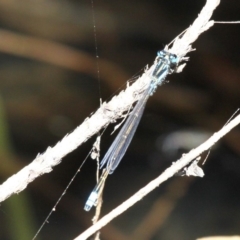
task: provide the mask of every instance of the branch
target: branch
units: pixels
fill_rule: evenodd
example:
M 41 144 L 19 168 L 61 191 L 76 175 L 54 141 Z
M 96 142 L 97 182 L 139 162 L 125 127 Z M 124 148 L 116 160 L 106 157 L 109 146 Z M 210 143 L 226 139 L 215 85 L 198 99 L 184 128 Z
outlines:
M 38 154 L 34 161 L 4 182 L 0 187 L 0 202 L 2 202 L 13 194 L 18 193 L 25 189 L 29 183 L 38 177 L 53 170 L 53 167 L 59 164 L 64 156 L 73 151 L 92 136 L 111 123 L 122 117 L 125 112 L 141 97 L 141 94 L 151 80 L 149 76 L 155 66 L 155 62 L 138 80 L 121 92 L 117 96 L 113 97 L 111 101 L 107 103 L 103 103 L 101 107 L 90 117 L 88 118 L 78 127 L 71 133 L 65 137 L 53 147 L 49 147 L 43 154 Z M 220 1 L 218 0 L 208 0 L 198 17 L 194 22 L 193 25 L 188 28 L 182 38 L 177 38 L 174 42 L 172 47 L 169 51 L 178 55 L 183 61 L 185 55 L 192 50 L 191 45 L 198 37 L 203 32 L 213 25 L 213 21 L 209 21 L 213 11 L 218 5 Z
M 108 223 L 113 219 L 125 211 L 139 201 L 145 196 L 156 188 L 161 184 L 178 172 L 190 163 L 195 159 L 202 153 L 210 148 L 220 139 L 232 129 L 240 123 L 240 115 L 239 115 L 219 131 L 215 133 L 205 142 L 198 147 L 192 150 L 188 153 L 183 156 L 182 158 L 175 162 L 160 175 L 160 176 L 153 180 L 127 200 L 113 210 L 102 218 L 94 225 L 89 228 L 73 240 L 85 240 Z

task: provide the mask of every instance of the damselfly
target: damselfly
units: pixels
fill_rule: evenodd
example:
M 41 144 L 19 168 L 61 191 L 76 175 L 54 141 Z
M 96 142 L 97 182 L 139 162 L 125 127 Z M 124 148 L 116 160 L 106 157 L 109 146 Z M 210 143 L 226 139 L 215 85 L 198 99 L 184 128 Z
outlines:
M 100 189 L 104 183 L 106 178 L 107 178 L 108 174 L 112 174 L 119 164 L 125 153 L 129 145 L 138 126 L 144 110 L 146 103 L 148 99 L 155 91 L 157 87 L 163 83 L 169 73 L 170 74 L 176 70 L 179 62 L 179 58 L 174 54 L 168 52 L 164 50 L 157 52 L 156 65 L 152 72 L 150 76 L 151 80 L 149 85 L 144 92 L 141 97 L 138 101 L 131 113 L 128 117 L 124 125 L 117 136 L 102 160 L 100 164 L 100 168 L 106 166 L 101 177 L 99 181 L 91 193 L 85 205 L 84 210 L 89 211 L 93 205 L 96 205 Z

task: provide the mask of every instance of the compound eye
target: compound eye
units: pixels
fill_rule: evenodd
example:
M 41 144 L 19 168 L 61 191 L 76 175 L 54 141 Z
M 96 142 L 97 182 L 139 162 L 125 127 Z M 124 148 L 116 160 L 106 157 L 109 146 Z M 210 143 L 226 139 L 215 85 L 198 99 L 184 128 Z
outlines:
M 178 64 L 179 60 L 179 59 L 175 54 L 171 54 L 170 56 L 170 60 L 171 64 L 176 64 L 174 65 Z
M 157 52 L 158 57 L 161 57 L 162 58 L 166 56 L 166 52 L 162 50 Z

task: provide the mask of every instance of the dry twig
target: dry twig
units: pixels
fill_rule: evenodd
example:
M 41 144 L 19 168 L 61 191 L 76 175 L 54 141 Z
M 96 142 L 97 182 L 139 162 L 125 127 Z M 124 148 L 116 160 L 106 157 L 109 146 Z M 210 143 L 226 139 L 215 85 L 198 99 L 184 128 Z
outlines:
M 43 154 L 38 154 L 34 161 L 17 173 L 5 181 L 0 187 L 0 202 L 2 202 L 13 194 L 18 193 L 25 189 L 28 184 L 38 177 L 44 174 L 52 171 L 53 167 L 59 164 L 64 156 L 74 150 L 92 136 L 98 132 L 104 127 L 121 117 L 123 113 L 127 111 L 131 105 L 141 97 L 141 94 L 135 94 L 141 92 L 148 84 L 150 80 L 148 73 L 149 74 L 155 66 L 153 65 L 133 84 L 117 96 L 113 97 L 111 101 L 102 105 L 90 118 L 88 118 L 78 127 L 71 133 L 65 137 L 53 147 L 49 147 Z M 209 21 L 212 13 L 219 3 L 219 0 L 208 0 L 206 5 L 198 17 L 193 24 L 180 39 L 176 39 L 172 47 L 169 51 L 173 52 L 179 56 L 184 60 L 184 56 L 190 51 L 192 50 L 191 43 L 195 41 L 199 35 L 213 25 L 213 21 Z
M 197 158 L 201 153 L 207 150 L 213 146 L 216 142 L 232 129 L 240 123 L 240 115 L 239 115 L 219 131 L 215 133 L 205 142 L 198 147 L 192 150 L 187 154 L 186 154 L 180 159 L 174 163 L 160 175 L 160 176 L 153 180 L 127 200 L 120 205 L 102 218 L 94 225 L 89 228 L 84 232 L 73 240 L 82 240 L 86 239 L 94 233 L 100 229 L 117 216 L 125 211 L 149 193 L 156 188 L 162 183 L 173 176 L 173 175 L 181 170 L 193 160 Z

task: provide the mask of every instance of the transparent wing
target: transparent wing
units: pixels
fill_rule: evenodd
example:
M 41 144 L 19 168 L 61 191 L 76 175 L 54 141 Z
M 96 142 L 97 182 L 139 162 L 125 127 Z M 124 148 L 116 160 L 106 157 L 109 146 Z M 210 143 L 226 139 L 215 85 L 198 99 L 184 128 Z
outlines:
M 109 174 L 113 173 L 116 168 L 119 164 L 125 153 L 129 145 L 138 126 L 144 110 L 147 101 L 149 97 L 149 87 L 144 93 L 142 98 L 138 101 L 132 112 L 129 116 L 127 120 L 115 139 L 114 141 L 105 155 L 100 164 L 100 168 L 107 164 L 107 170 Z
M 127 120 L 117 136 L 109 149 L 102 160 L 100 164 L 101 168 L 107 165 L 107 167 L 104 171 L 100 180 L 90 195 L 87 201 L 84 210 L 89 211 L 92 206 L 96 204 L 100 188 L 106 179 L 109 174 L 113 173 L 116 168 L 119 164 L 127 149 L 139 124 L 141 118 L 147 101 L 150 95 L 154 93 L 158 85 L 162 84 L 168 74 L 174 72 L 176 69 L 180 60 L 179 57 L 164 50 L 158 52 L 157 62 L 152 74 L 152 81 L 150 85 L 145 91 L 141 99 L 137 103 L 132 112 L 129 116 Z

